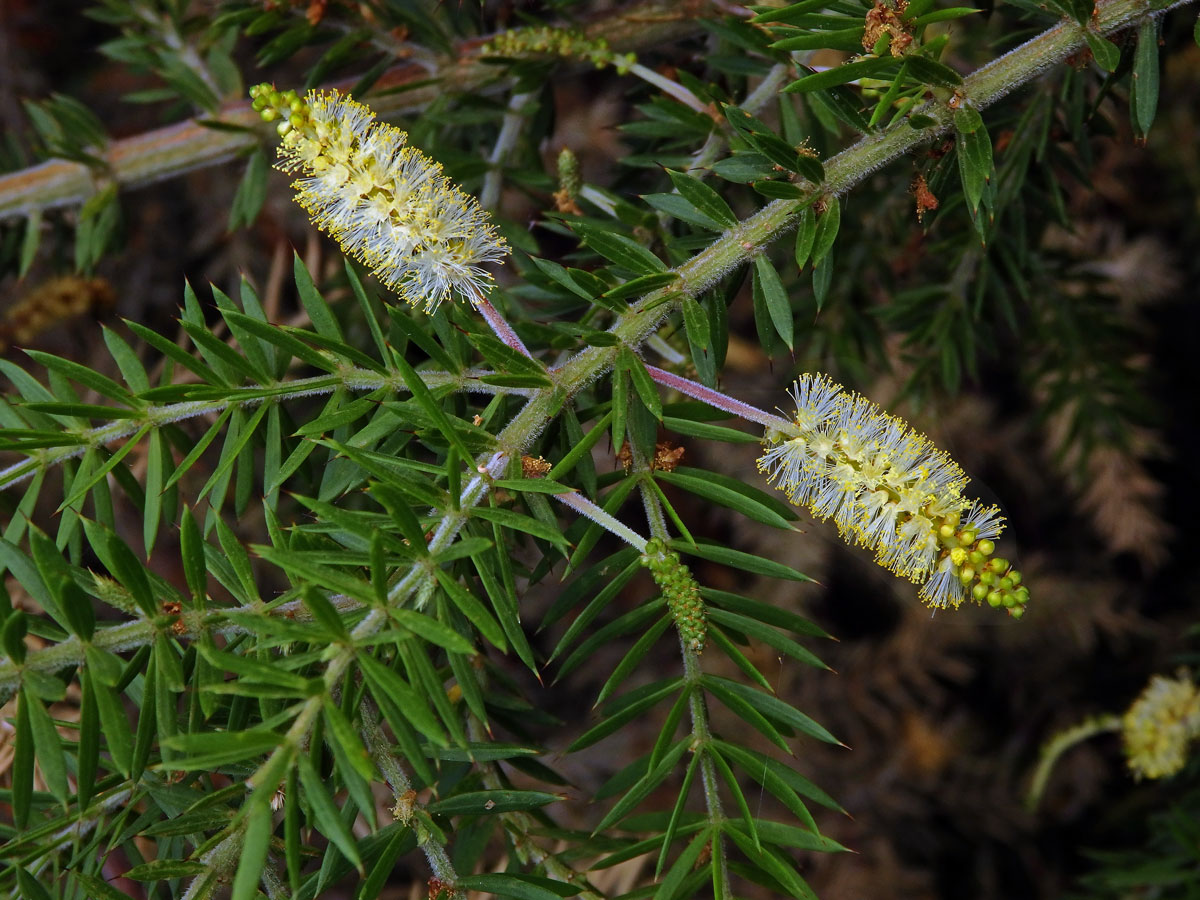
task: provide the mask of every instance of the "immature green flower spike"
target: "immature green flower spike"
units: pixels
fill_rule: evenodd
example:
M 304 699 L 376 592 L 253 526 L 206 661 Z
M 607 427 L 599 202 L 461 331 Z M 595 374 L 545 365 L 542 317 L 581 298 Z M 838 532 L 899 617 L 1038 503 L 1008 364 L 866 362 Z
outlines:
M 636 63 L 636 57 L 633 53 L 618 54 L 612 50 L 604 38 L 589 38 L 581 32 L 544 26 L 516 29 L 500 33 L 480 47 L 480 55 L 487 56 L 520 57 L 532 55 L 550 55 L 587 60 L 598 68 L 608 65 L 614 65 L 619 73 L 623 74 Z
M 1180 670 L 1175 679 L 1155 675 L 1142 693 L 1121 718 L 1121 729 L 1127 762 L 1135 777 L 1152 779 L 1170 776 L 1181 770 L 1186 762 L 1189 743 L 1200 735 L 1200 693 L 1188 670 Z
M 706 642 L 707 626 L 705 609 L 698 585 L 687 566 L 682 563 L 678 554 L 667 549 L 660 541 L 650 540 L 640 560 L 650 571 L 655 582 L 662 592 L 681 639 L 688 648 L 698 653 L 702 652 Z
M 897 575 L 924 585 L 919 595 L 930 607 L 958 607 L 967 597 L 1005 609 L 1015 618 L 1022 616 L 1030 593 L 1007 560 L 991 557 L 1004 523 L 997 507 L 985 507 L 962 496 L 968 477 L 952 459 L 900 419 L 886 414 L 864 397 L 847 391 L 824 375 L 803 375 L 790 391 L 796 406 L 794 436 L 769 434 L 759 468 L 795 504 L 808 507 L 819 519 L 833 518 L 842 534 L 875 551 L 877 562 Z
M 362 261 L 384 282 L 408 302 L 431 312 L 452 293 L 477 305 L 493 287 L 492 276 L 481 266 L 503 260 L 509 250 L 484 210 L 441 173 L 441 165 L 407 144 L 406 133 L 378 120 L 369 108 L 335 92 L 310 92 L 305 98 L 263 84 L 250 89 L 253 105 L 267 122 L 279 119 L 281 170 L 303 175 L 293 183 L 299 201 L 319 227 L 333 235 L 345 253 Z

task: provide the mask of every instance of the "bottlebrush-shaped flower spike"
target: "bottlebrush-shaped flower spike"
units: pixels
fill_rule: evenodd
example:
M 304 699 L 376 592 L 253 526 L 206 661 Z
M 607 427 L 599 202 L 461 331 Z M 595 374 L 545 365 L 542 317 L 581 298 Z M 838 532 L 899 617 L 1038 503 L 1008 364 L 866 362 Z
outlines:
M 1004 609 L 1019 619 L 1030 595 L 1019 574 L 1007 560 L 992 556 L 1004 522 L 996 507 L 985 507 L 962 496 L 968 479 L 960 467 L 931 441 L 860 395 L 848 392 L 824 375 L 803 375 L 790 390 L 796 409 L 790 434 L 767 434 L 765 454 L 757 461 L 761 472 L 796 505 L 808 507 L 819 519 L 833 518 L 843 536 L 875 551 L 877 562 L 896 574 L 923 585 L 919 596 L 934 608 L 958 607 L 968 597 Z
M 478 305 L 493 286 L 492 276 L 482 266 L 503 260 L 509 250 L 480 204 L 441 173 L 441 165 L 408 145 L 406 132 L 376 120 L 371 109 L 335 92 L 311 92 L 303 99 L 294 91 L 280 92 L 266 84 L 250 89 L 253 105 L 267 121 L 279 119 L 281 170 L 302 175 L 293 183 L 299 203 L 308 211 L 315 224 L 333 236 L 347 254 L 365 263 L 379 278 L 411 304 L 431 312 L 445 299 L 454 294 Z
M 1143 692 L 1121 718 L 1121 729 L 1128 766 L 1137 778 L 1158 778 L 1172 775 L 1181 770 L 1186 762 L 1189 743 L 1200 735 L 1200 692 L 1187 670 L 1180 670 L 1175 679 L 1155 675 Z

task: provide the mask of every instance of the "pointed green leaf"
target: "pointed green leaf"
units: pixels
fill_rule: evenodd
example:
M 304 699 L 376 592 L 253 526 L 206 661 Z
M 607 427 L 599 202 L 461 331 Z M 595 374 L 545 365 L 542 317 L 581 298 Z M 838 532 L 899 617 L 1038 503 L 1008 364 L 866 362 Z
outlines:
M 437 746 L 442 747 L 447 745 L 446 735 L 429 708 L 428 702 L 395 671 L 367 654 L 361 653 L 356 658 L 360 668 L 370 684 L 373 695 L 389 697 L 408 722 Z
M 641 635 L 614 669 L 597 696 L 597 704 L 604 702 L 624 681 L 659 640 L 672 621 L 670 615 L 663 615 Z
M 708 231 L 719 232 L 723 231 L 725 226 L 697 209 L 692 203 L 679 194 L 675 193 L 652 193 L 642 195 L 642 199 L 649 205 L 660 212 L 678 220 Z
M 713 189 L 691 175 L 667 169 L 667 173 L 677 192 L 703 214 L 724 227 L 732 227 L 738 223 L 738 219 L 724 199 Z
M 124 387 L 113 380 L 78 363 L 37 350 L 27 349 L 26 354 L 49 370 L 65 376 L 81 385 L 121 404 L 133 407 L 140 405 L 136 397 Z
M 344 341 L 340 326 L 327 303 L 317 290 L 310 273 L 298 254 L 294 252 L 293 265 L 293 274 L 301 301 L 315 329 L 318 333 L 339 341 Z
M 586 662 L 592 659 L 601 648 L 609 645 L 616 639 L 633 632 L 640 631 L 665 609 L 665 600 L 657 598 L 630 610 L 591 634 L 563 661 L 555 680 L 559 680 Z M 555 652 L 568 643 L 568 639 L 564 637 Z
M 790 83 L 781 90 L 784 92 L 810 92 L 819 91 L 863 78 L 897 66 L 897 60 L 889 57 L 867 58 L 842 64 L 820 72 L 815 72 Z M 779 44 L 775 44 L 775 49 L 782 49 Z
M 145 567 L 129 547 L 118 535 L 109 533 L 107 543 L 109 562 L 114 568 L 112 574 L 129 592 L 138 606 L 147 617 L 153 617 L 159 612 Z
M 752 863 L 762 868 L 784 888 L 795 900 L 817 900 L 817 897 L 796 871 L 794 864 L 790 858 L 784 859 L 770 848 L 759 848 L 738 822 L 729 822 L 724 830 Z
M 775 50 L 792 51 L 825 49 L 861 52 L 864 27 L 861 23 L 849 28 L 817 31 L 784 38 L 771 44 L 770 47 Z
M 669 821 L 662 837 L 662 843 L 655 870 L 655 878 L 659 877 L 665 864 L 670 847 L 674 841 L 695 774 L 706 751 L 702 750 L 693 754 L 678 792 L 678 796 Z
M 666 753 L 656 767 L 647 773 L 632 786 L 594 828 L 592 834 L 600 834 L 619 822 L 627 816 L 656 788 L 662 783 L 675 767 L 693 741 L 690 735 L 682 738 Z
M 95 791 L 99 760 L 100 728 L 99 713 L 89 671 L 85 668 L 80 678 L 81 692 L 79 737 L 77 756 L 77 790 L 80 807 L 86 809 L 90 803 Z
M 480 815 L 536 809 L 564 799 L 561 795 L 533 790 L 488 790 L 460 794 L 430 803 L 426 808 L 430 813 L 445 815 Z
M 766 717 L 826 743 L 841 745 L 839 741 L 822 726 L 781 699 L 744 684 L 717 676 L 704 675 L 703 679 L 706 687 L 713 688 L 716 684 L 739 697 Z
M 921 83 L 942 86 L 956 86 L 962 84 L 962 76 L 950 66 L 926 56 L 918 54 L 909 54 L 904 57 L 906 62 L 905 72 Z
M 361 876 L 365 874 L 355 839 L 343 820 L 323 781 L 314 768 L 307 755 L 302 754 L 297 757 L 298 769 L 305 797 L 313 813 L 313 824 L 324 836 L 328 838 L 355 867 Z
M 266 858 L 274 828 L 272 808 L 265 800 L 260 800 L 253 794 L 249 802 L 249 810 L 231 893 L 231 900 L 253 900 L 258 894 L 259 882 L 266 864 Z
M 603 739 L 677 691 L 683 680 L 680 676 L 644 686 L 610 703 L 609 708 L 614 711 L 574 741 L 567 751 L 573 753 Z
M 661 260 L 646 248 L 626 236 L 591 225 L 579 222 L 572 224 L 573 229 L 579 233 L 585 244 L 613 263 L 638 275 L 653 275 L 664 272 L 667 268 Z
M 703 543 L 691 544 L 674 539 L 671 543 L 672 548 L 682 553 L 768 577 L 781 578 L 797 581 L 813 581 L 809 577 L 781 563 L 720 545 Z
M 1114 44 L 1102 36 L 1089 31 L 1084 31 L 1084 36 L 1095 60 L 1100 67 L 1110 73 L 1115 71 L 1120 61 L 1120 49 Z
M 823 840 L 819 835 L 815 821 L 795 790 L 775 770 L 770 763 L 774 762 L 776 767 L 782 767 L 782 763 L 763 757 L 748 750 L 722 741 L 715 741 L 711 745 L 714 753 L 719 753 L 738 765 L 744 772 L 759 783 L 774 796 L 800 821 L 804 823 L 815 842 Z
M 36 256 L 41 237 L 42 212 L 41 208 L 35 208 L 27 217 L 20 250 L 17 276 L 19 281 L 25 277 L 33 263 Z
M 702 351 L 708 351 L 711 338 L 710 328 L 707 314 L 697 301 L 689 296 L 685 296 L 682 303 L 682 313 L 688 340 L 694 347 Z
M 682 893 L 688 878 L 694 876 L 700 855 L 705 848 L 719 842 L 720 838 L 714 834 L 714 829 L 710 826 L 694 837 L 672 865 L 653 896 L 653 900 L 673 900 Z
M 96 700 L 100 722 L 104 732 L 107 747 L 114 763 L 121 772 L 127 776 L 131 770 L 133 743 L 133 735 L 119 696 L 114 689 L 97 678 L 91 680 L 91 686 Z
M 1159 61 L 1158 24 L 1156 19 L 1147 17 L 1139 26 L 1137 44 L 1134 56 L 1132 75 L 1133 82 L 1131 111 L 1136 132 L 1143 137 L 1148 134 L 1156 114 L 1159 90 Z
M 518 900 L 559 900 L 564 897 L 572 897 L 579 893 L 578 887 L 562 882 L 555 882 L 549 879 L 529 875 L 499 873 L 492 874 L 460 876 L 455 883 L 458 888 Z M 545 885 L 557 885 L 552 888 Z
M 634 297 L 640 297 L 673 283 L 678 280 L 678 273 L 667 271 L 655 274 L 639 276 L 623 283 L 614 288 L 604 290 L 597 299 L 607 301 L 611 304 Z M 619 312 L 621 307 L 612 306 Z
M 507 652 L 507 644 L 503 629 L 479 599 L 457 581 L 445 569 L 438 567 L 434 572 L 436 579 L 451 601 L 478 630 L 484 639 L 503 652 Z
M 763 642 L 774 649 L 804 664 L 828 670 L 827 666 L 816 656 L 801 645 L 782 634 L 774 628 L 752 618 L 717 608 L 708 608 L 708 614 L 710 619 Z
M 815 267 L 822 262 L 832 249 L 840 228 L 840 200 L 835 196 L 826 197 L 824 211 L 817 217 L 811 255 L 812 262 Z
M 11 782 L 11 799 L 13 811 L 13 821 L 19 831 L 28 825 L 32 807 L 35 753 L 37 749 L 30 715 L 28 695 L 22 689 L 18 703 L 14 752 L 12 757 Z
M 758 669 L 719 627 L 710 624 L 707 629 L 707 635 L 744 674 L 765 690 L 773 690 L 768 680 Z
M 228 231 L 234 231 L 243 225 L 248 226 L 253 223 L 261 209 L 265 199 L 269 167 L 265 153 L 260 148 L 251 154 L 244 174 L 239 183 L 231 205 L 228 226 Z
M 41 700 L 28 693 L 23 685 L 19 692 L 19 705 L 28 705 L 27 712 L 32 740 L 31 748 L 36 749 L 36 760 L 50 793 L 65 807 L 70 796 L 64 752 L 59 734 Z
M 328 736 L 340 745 L 345 759 L 359 776 L 368 782 L 379 781 L 379 774 L 359 736 L 345 715 L 329 698 L 325 697 L 322 705 Z
M 90 900 L 129 900 L 129 895 L 97 877 L 77 869 L 71 873 L 71 877 L 85 889 Z
M 450 444 L 457 449 L 463 459 L 471 459 L 474 455 L 464 442 L 462 437 L 452 425 L 449 418 L 416 371 L 407 361 L 400 356 L 396 356 L 393 362 L 417 404 L 430 418 L 437 429 Z
M 139 323 L 125 319 L 126 326 L 136 335 L 168 358 L 191 371 L 206 385 L 219 386 L 226 384 L 225 380 L 193 355 L 165 337 Z
M 790 529 L 791 525 L 775 508 L 762 502 L 759 498 L 735 490 L 715 480 L 709 480 L 704 476 L 673 472 L 659 471 L 654 473 L 655 479 L 675 486 L 719 505 L 735 510 L 756 521 L 782 529 Z
M 622 347 L 620 353 L 620 365 L 629 373 L 632 384 L 640 400 L 656 419 L 662 420 L 662 405 L 661 398 L 655 385 L 640 358 L 633 353 L 626 347 Z
M 137 881 L 148 882 L 166 881 L 199 875 L 208 871 L 208 866 L 204 863 L 193 860 L 171 859 L 158 859 L 135 866 L 123 873 L 123 877 Z
M 496 523 L 504 528 L 523 531 L 563 549 L 569 547 L 569 542 L 562 533 L 547 526 L 535 519 L 517 512 L 499 507 L 478 507 L 470 511 L 470 517 Z

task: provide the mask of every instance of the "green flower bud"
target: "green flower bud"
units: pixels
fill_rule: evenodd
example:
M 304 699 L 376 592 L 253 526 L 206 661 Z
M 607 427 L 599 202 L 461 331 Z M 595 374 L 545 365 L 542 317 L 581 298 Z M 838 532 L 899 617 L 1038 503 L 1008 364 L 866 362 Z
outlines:
M 705 607 L 698 586 L 687 567 L 681 563 L 678 553 L 665 550 L 661 541 L 653 540 L 647 542 L 646 552 L 640 559 L 649 569 L 654 580 L 662 592 L 682 640 L 690 649 L 698 653 L 704 649 L 707 631 Z

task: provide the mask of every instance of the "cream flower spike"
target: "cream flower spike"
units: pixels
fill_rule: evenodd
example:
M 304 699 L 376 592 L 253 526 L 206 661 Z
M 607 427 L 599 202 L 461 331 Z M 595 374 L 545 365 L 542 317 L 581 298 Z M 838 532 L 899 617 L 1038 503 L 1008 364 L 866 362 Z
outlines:
M 504 260 L 509 248 L 477 201 L 442 174 L 441 165 L 408 144 L 406 132 L 377 120 L 369 108 L 335 92 L 310 92 L 303 100 L 294 91 L 280 92 L 265 83 L 250 89 L 253 105 L 266 121 L 279 120 L 281 170 L 302 175 L 293 183 L 299 203 L 308 211 L 315 224 L 335 238 L 344 252 L 366 264 L 376 276 L 411 304 L 432 312 L 452 294 L 479 306 L 493 286 L 493 277 L 482 266 Z
M 961 495 L 969 479 L 958 465 L 927 438 L 860 395 L 848 392 L 824 375 L 804 375 L 792 386 L 791 395 L 795 403 L 794 428 L 788 435 L 768 434 L 766 451 L 758 461 L 759 470 L 796 505 L 808 507 L 818 519 L 832 518 L 843 536 L 876 552 L 876 561 L 897 575 L 922 584 L 921 599 L 934 608 L 959 607 L 967 597 L 1006 609 L 1013 618 L 1022 616 L 1030 593 L 1018 573 L 1006 559 L 992 556 L 1004 522 L 998 511 Z
M 1153 779 L 1173 775 L 1182 769 L 1187 761 L 1189 744 L 1200 735 L 1200 692 L 1188 671 L 1182 668 L 1174 679 L 1159 675 L 1153 677 L 1142 693 L 1121 718 L 1120 725 L 1128 765 L 1135 777 Z

